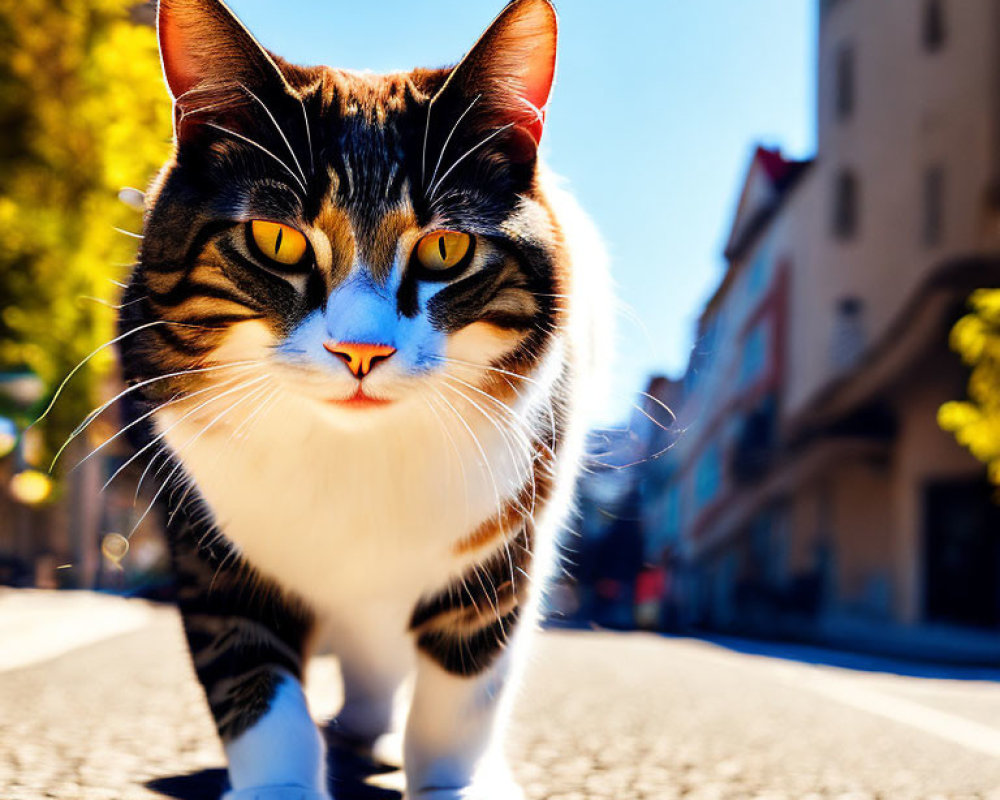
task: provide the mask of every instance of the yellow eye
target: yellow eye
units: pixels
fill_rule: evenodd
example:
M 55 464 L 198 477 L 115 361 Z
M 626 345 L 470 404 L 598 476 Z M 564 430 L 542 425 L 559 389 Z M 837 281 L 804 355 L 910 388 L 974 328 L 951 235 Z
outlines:
M 423 237 L 417 245 L 416 252 L 417 259 L 423 267 L 429 270 L 438 271 L 449 269 L 460 264 L 470 251 L 473 241 L 472 235 L 454 231 L 437 231 Z
M 254 242 L 262 254 L 271 260 L 284 265 L 295 265 L 301 261 L 307 249 L 307 240 L 303 234 L 290 226 L 274 222 L 262 220 L 252 220 L 251 225 L 251 230 Z

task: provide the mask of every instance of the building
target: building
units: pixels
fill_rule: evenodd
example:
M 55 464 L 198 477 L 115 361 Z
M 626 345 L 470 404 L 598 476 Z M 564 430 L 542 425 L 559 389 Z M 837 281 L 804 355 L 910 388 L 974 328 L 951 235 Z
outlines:
M 981 467 L 935 424 L 939 404 L 964 396 L 967 375 L 946 342 L 972 288 L 1000 285 L 1000 5 L 990 0 L 821 0 L 818 36 L 818 147 L 814 160 L 789 161 L 776 151 L 758 148 L 747 171 L 725 252 L 725 275 L 702 312 L 678 410 L 680 437 L 655 475 L 644 475 L 646 527 L 678 553 L 676 612 L 691 624 L 913 651 L 995 647 L 994 639 L 971 632 L 1000 627 L 1000 515 Z

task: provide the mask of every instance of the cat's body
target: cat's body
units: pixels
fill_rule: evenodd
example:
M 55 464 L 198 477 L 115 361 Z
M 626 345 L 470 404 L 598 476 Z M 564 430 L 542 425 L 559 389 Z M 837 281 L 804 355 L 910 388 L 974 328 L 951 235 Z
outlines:
M 165 71 L 177 104 L 177 153 L 150 193 L 143 251 L 123 304 L 122 368 L 145 398 L 146 456 L 166 445 L 159 462 L 181 608 L 196 669 L 226 746 L 234 798 L 327 798 L 322 743 L 299 686 L 308 654 L 329 647 L 341 661 L 346 702 L 333 727 L 343 739 L 369 745 L 390 727 L 394 694 L 406 674 L 416 675 L 404 741 L 408 797 L 506 800 L 519 796 L 493 747 L 517 640 L 529 631 L 567 507 L 584 431 L 579 405 L 593 396 L 593 362 L 605 340 L 601 309 L 608 304 L 599 242 L 570 198 L 544 178 L 535 153 L 553 72 L 556 21 L 546 0 L 518 0 L 509 6 L 457 69 L 380 76 L 290 66 L 267 55 L 217 0 L 161 0 L 159 27 Z

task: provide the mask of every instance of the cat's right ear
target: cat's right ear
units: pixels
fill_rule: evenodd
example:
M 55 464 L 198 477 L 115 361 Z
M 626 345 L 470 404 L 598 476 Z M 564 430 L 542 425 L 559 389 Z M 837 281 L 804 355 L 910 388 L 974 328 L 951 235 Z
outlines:
M 273 59 L 249 32 L 222 0 L 158 0 L 157 29 L 164 76 L 176 107 L 177 123 L 186 114 L 194 114 L 213 105 L 212 100 L 240 86 L 257 89 L 269 86 L 288 87 L 284 77 Z

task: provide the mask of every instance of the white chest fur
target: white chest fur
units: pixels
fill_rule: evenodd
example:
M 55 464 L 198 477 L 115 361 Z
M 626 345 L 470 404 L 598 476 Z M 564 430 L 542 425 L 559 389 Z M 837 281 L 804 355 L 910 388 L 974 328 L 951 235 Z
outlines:
M 237 430 L 253 406 L 223 417 L 201 432 L 232 399 L 183 420 L 183 411 L 162 411 L 156 420 L 168 444 L 181 458 L 215 515 L 219 528 L 260 571 L 314 603 L 318 610 L 333 613 L 365 601 L 399 606 L 399 613 L 406 614 L 420 595 L 441 588 L 465 566 L 457 561 L 450 549 L 530 481 L 530 457 L 522 440 L 469 413 L 463 423 L 449 408 L 433 407 L 417 398 L 393 408 L 350 411 L 358 418 L 333 424 L 314 402 L 281 389 L 271 404 L 241 431 Z

